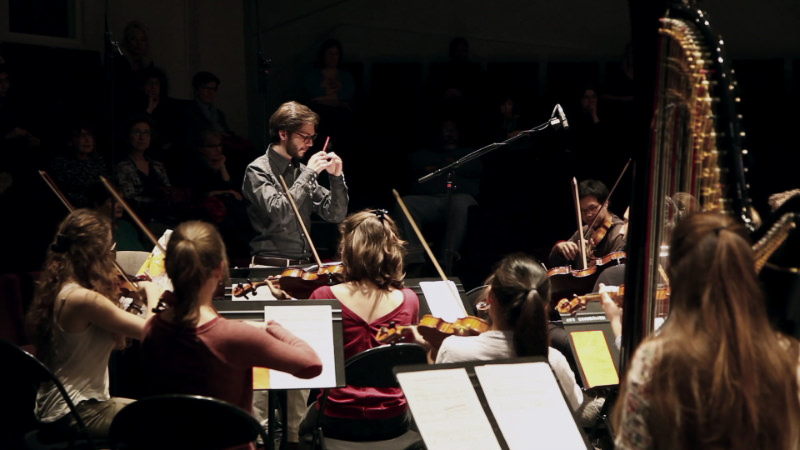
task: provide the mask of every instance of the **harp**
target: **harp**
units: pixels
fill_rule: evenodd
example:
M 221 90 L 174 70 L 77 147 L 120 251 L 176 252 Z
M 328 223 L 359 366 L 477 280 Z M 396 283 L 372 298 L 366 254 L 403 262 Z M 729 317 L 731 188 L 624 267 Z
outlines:
M 747 180 L 748 152 L 744 141 L 745 135 L 739 111 L 739 88 L 725 51 L 724 42 L 712 29 L 711 20 L 705 12 L 687 4 L 657 2 L 658 6 L 631 6 L 637 80 L 637 109 L 648 123 L 640 122 L 639 142 L 645 150 L 637 155 L 638 167 L 634 174 L 635 192 L 643 193 L 633 198 L 631 212 L 625 309 L 621 364 L 623 369 L 641 340 L 652 332 L 660 321 L 666 319 L 668 308 L 658 307 L 657 292 L 668 281 L 664 270 L 671 229 L 684 215 L 694 211 L 720 211 L 736 217 L 752 232 L 756 229 Z

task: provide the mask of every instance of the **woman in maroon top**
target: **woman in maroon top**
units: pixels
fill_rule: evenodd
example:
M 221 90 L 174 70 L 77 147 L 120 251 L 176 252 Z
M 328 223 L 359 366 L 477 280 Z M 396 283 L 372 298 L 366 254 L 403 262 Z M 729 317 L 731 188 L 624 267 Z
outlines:
M 342 237 L 340 245 L 344 282 L 333 286 L 323 286 L 312 292 L 311 299 L 337 299 L 342 305 L 345 359 L 369 349 L 381 345 L 375 337 L 379 328 L 393 322 L 397 325 L 415 325 L 419 319 L 419 299 L 412 290 L 403 287 L 403 258 L 405 242 L 401 240 L 395 223 L 384 210 L 354 212 L 339 225 Z M 325 435 L 334 438 L 363 441 L 388 439 L 398 436 L 408 430 L 410 422 L 406 400 L 399 388 L 364 388 L 348 386 L 330 390 L 321 424 Z M 319 415 L 317 403 L 311 405 L 299 428 L 300 436 L 311 434 Z
M 180 224 L 171 234 L 166 250 L 165 267 L 174 287 L 174 298 L 167 309 L 154 317 L 147 323 L 142 344 L 142 355 L 148 395 L 175 393 L 211 396 L 237 405 L 246 411 L 252 412 L 252 370 L 254 366 L 265 367 L 290 373 L 300 378 L 313 378 L 322 372 L 322 363 L 315 351 L 306 343 L 272 320 L 266 324 L 240 322 L 219 317 L 211 301 L 217 286 L 229 274 L 224 243 L 214 226 L 205 222 L 195 221 Z

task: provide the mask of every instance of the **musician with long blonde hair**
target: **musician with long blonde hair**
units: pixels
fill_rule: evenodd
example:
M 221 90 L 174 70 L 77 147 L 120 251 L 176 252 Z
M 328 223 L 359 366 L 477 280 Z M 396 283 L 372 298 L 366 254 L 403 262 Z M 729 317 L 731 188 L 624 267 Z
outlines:
M 658 333 L 645 339 L 636 350 L 622 387 L 614 412 L 617 449 L 800 449 L 800 401 L 798 386 L 800 352 L 797 341 L 774 330 L 768 319 L 764 300 L 755 269 L 754 257 L 745 228 L 731 217 L 715 213 L 695 213 L 678 222 L 672 234 L 667 272 L 671 283 L 670 316 Z

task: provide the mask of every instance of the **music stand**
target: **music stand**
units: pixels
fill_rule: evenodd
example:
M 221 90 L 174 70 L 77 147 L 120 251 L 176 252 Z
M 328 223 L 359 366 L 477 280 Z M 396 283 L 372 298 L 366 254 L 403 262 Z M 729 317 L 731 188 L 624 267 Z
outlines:
M 569 336 L 570 346 L 583 387 L 587 389 L 598 387 L 615 386 L 619 384 L 619 350 L 616 345 L 610 322 L 605 315 L 599 302 L 588 302 L 586 310 L 580 311 L 574 315 L 566 314 L 561 314 L 562 325 Z
M 495 449 L 530 448 L 533 435 L 541 448 L 587 449 L 591 447 L 545 357 L 528 357 L 490 361 L 478 361 L 442 364 L 397 366 L 394 371 L 408 402 L 411 412 L 428 449 L 451 448 L 476 448 Z
M 274 449 L 276 442 L 276 424 L 281 423 L 285 427 L 280 437 L 279 448 L 286 448 L 287 434 L 285 430 L 287 423 L 287 389 L 313 389 L 345 386 L 342 310 L 340 303 L 336 300 L 296 300 L 292 301 L 262 300 L 237 301 L 223 300 L 215 300 L 213 303 L 218 312 L 226 319 L 260 321 L 264 321 L 265 315 L 265 308 L 301 308 L 311 306 L 329 306 L 331 310 L 332 324 L 333 362 L 335 383 L 319 382 L 330 377 L 320 378 L 327 374 L 324 366 L 322 376 L 307 380 L 295 379 L 289 387 L 269 387 L 269 415 L 268 413 L 270 443 L 265 443 L 269 449 Z M 303 336 L 292 323 L 280 323 L 299 337 Z M 259 373 L 260 368 L 254 368 L 254 382 L 262 378 Z M 268 388 L 268 386 L 254 386 L 255 390 Z M 314 348 L 320 354 L 328 353 Z M 314 342 L 308 341 L 309 345 L 315 347 Z

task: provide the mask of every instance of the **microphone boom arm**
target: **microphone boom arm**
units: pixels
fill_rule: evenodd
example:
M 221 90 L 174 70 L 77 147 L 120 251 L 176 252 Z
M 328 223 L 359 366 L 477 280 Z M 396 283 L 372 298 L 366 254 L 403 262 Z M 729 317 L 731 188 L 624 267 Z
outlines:
M 549 120 L 528 130 L 523 131 L 499 143 L 493 143 L 472 152 L 448 165 L 435 170 L 418 179 L 418 183 L 423 183 L 455 169 L 498 148 L 512 143 L 516 140 L 534 133 L 539 132 L 551 127 L 555 129 L 560 128 L 567 129 L 566 118 L 559 117 L 558 109 L 561 105 L 556 105 Z

